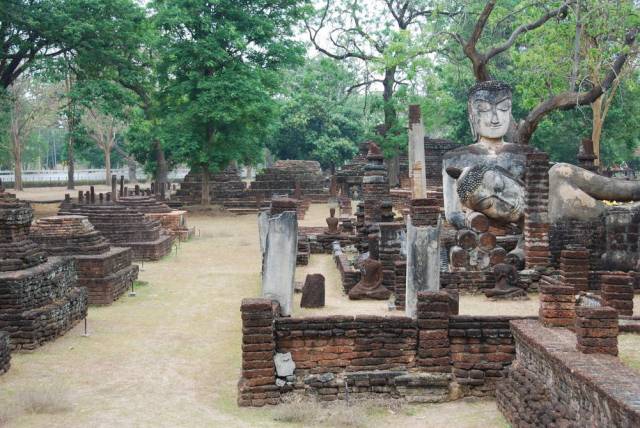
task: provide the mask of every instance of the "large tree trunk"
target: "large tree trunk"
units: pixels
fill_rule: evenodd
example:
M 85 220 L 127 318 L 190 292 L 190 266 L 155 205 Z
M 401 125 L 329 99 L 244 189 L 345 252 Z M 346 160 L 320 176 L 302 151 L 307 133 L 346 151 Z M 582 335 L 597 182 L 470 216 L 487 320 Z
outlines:
M 14 184 L 14 189 L 17 191 L 23 191 L 22 175 L 21 152 L 20 140 L 18 135 L 15 134 L 13 143 L 14 147 L 13 146 L 14 160 L 14 173 L 15 177 Z
M 594 161 L 594 165 L 600 167 L 600 144 L 602 133 L 604 119 L 603 116 L 603 107 L 604 95 L 598 98 L 591 104 L 592 110 L 592 117 L 593 121 L 592 130 L 592 137 L 594 154 L 596 157 Z
M 168 168 L 164 152 L 160 140 L 155 140 L 154 145 L 156 163 L 155 180 L 158 185 L 168 182 Z
M 210 178 L 208 169 L 206 165 L 202 167 L 202 188 L 201 203 L 204 207 L 211 203 L 210 192 Z
M 135 161 L 131 157 L 127 157 L 126 160 L 128 168 L 128 172 L 129 180 L 130 183 L 134 184 L 138 183 L 137 176 L 137 165 Z
M 384 122 L 384 136 L 391 132 L 397 120 L 397 113 L 393 104 L 393 99 L 395 80 L 396 67 L 386 68 L 383 83 Z M 399 183 L 399 148 L 394 146 L 393 149 L 393 155 L 388 161 L 388 175 L 390 187 L 397 187 Z
M 67 150 L 68 174 L 67 189 L 71 190 L 75 188 L 75 181 L 74 177 L 75 169 L 74 148 L 75 142 L 75 132 L 76 120 L 74 104 L 72 100 L 69 100 L 67 111 L 67 121 L 68 129 Z M 66 82 L 66 86 L 67 94 L 70 94 L 72 83 L 71 77 L 67 75 Z
M 105 183 L 108 185 L 112 184 L 111 183 L 111 169 L 110 148 L 106 147 L 104 150 L 105 166 L 105 170 L 106 176 Z

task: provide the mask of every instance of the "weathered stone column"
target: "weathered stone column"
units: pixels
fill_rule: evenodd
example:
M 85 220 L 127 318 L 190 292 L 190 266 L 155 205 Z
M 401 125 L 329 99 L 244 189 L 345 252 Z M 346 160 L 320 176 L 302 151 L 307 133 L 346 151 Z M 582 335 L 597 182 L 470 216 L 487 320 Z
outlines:
M 293 307 L 294 279 L 297 253 L 297 220 L 295 211 L 287 211 L 269 218 L 264 254 L 262 284 L 262 296 L 279 302 L 282 315 L 287 316 L 291 315 Z
M 274 332 L 274 321 L 277 310 L 269 299 L 243 299 L 241 306 L 242 326 L 242 367 L 241 378 L 238 384 L 238 406 L 262 406 L 266 404 L 278 404 L 280 395 L 279 388 L 275 385 L 276 375 L 274 357 L 276 347 Z
M 114 201 L 117 200 L 117 177 L 114 173 L 111 177 L 111 194 Z
M 525 201 L 526 205 L 524 227 L 524 237 L 525 245 L 524 250 L 525 262 L 527 269 L 548 267 L 550 261 L 549 234 L 550 226 L 548 212 L 549 178 L 548 172 L 549 168 L 549 159 L 547 153 L 527 153 L 525 182 L 526 190 Z
M 365 175 L 363 178 L 363 196 L 364 204 L 365 224 L 375 223 L 381 221 L 381 203 L 386 200 L 390 200 L 389 185 L 386 168 L 383 163 L 384 158 L 375 147 L 372 151 L 371 147 L 367 156 L 368 163 L 365 168 Z
M 419 332 L 418 355 L 416 364 L 422 371 L 449 373 L 451 369 L 449 331 L 449 318 L 450 312 L 449 301 L 450 299 L 449 294 L 443 291 L 436 292 L 420 292 L 417 297 L 417 320 Z
M 406 295 L 405 312 L 408 317 L 416 318 L 418 293 L 427 291 L 434 292 L 439 291 L 440 287 L 440 239 L 441 224 L 439 220 L 435 226 L 422 226 L 416 227 L 410 221 L 407 225 L 407 252 Z
M 419 105 L 410 105 L 409 108 L 409 174 L 411 179 L 412 191 L 412 198 L 419 199 L 426 197 L 426 181 L 425 158 L 424 140 L 425 134 L 420 107 Z

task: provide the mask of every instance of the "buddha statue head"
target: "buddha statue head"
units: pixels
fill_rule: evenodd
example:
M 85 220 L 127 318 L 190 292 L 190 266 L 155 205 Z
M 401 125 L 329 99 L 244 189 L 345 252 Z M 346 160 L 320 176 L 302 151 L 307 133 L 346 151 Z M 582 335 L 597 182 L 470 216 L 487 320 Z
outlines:
M 457 193 L 461 203 L 467 208 L 484 214 L 488 217 L 500 221 L 510 223 L 517 222 L 523 217 L 525 204 L 524 199 L 525 190 L 523 182 L 504 169 L 498 166 L 491 166 L 480 164 L 472 167 L 468 167 L 463 170 L 453 167 L 446 168 L 446 173 L 456 180 Z
M 508 131 L 511 119 L 512 93 L 511 87 L 507 83 L 499 81 L 492 80 L 478 83 L 470 88 L 468 95 L 468 103 L 469 119 L 474 139 L 477 143 L 482 138 L 493 140 L 502 140 Z

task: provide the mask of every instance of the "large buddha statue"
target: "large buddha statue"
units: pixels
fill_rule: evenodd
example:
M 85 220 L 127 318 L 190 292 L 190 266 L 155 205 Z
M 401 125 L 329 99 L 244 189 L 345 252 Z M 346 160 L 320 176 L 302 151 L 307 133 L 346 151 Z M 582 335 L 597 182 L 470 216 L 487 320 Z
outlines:
M 498 81 L 488 81 L 476 84 L 469 91 L 468 105 L 469 117 L 474 140 L 473 144 L 446 153 L 443 158 L 443 189 L 446 219 L 457 228 L 464 228 L 465 212 L 477 211 L 500 223 L 518 223 L 524 216 L 524 177 L 526 158 L 526 153 L 532 150 L 526 146 L 505 142 L 504 138 L 509 128 L 511 116 L 512 90 L 506 83 Z

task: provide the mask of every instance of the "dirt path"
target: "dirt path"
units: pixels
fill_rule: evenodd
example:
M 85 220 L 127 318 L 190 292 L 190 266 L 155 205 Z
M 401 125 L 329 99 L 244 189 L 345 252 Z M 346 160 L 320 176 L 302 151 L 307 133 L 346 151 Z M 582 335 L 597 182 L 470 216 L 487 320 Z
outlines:
M 138 288 L 136 297 L 125 296 L 110 307 L 89 308 L 89 337 L 82 337 L 82 325 L 78 326 L 65 336 L 29 354 L 14 354 L 11 371 L 0 377 L 0 423 L 13 427 L 239 427 L 306 426 L 274 422 L 274 409 L 239 409 L 236 405 L 236 385 L 240 370 L 240 329 L 239 302 L 244 297 L 257 295 L 260 263 L 255 216 L 237 217 L 194 217 L 189 222 L 200 230 L 200 237 L 182 245 L 177 256 L 172 255 L 159 262 L 145 265 L 140 278 L 149 284 Z M 473 403 L 459 402 L 427 407 L 408 407 L 395 414 L 384 410 L 375 413 L 367 426 L 445 426 L 472 427 L 501 426 L 504 422 L 491 401 Z

